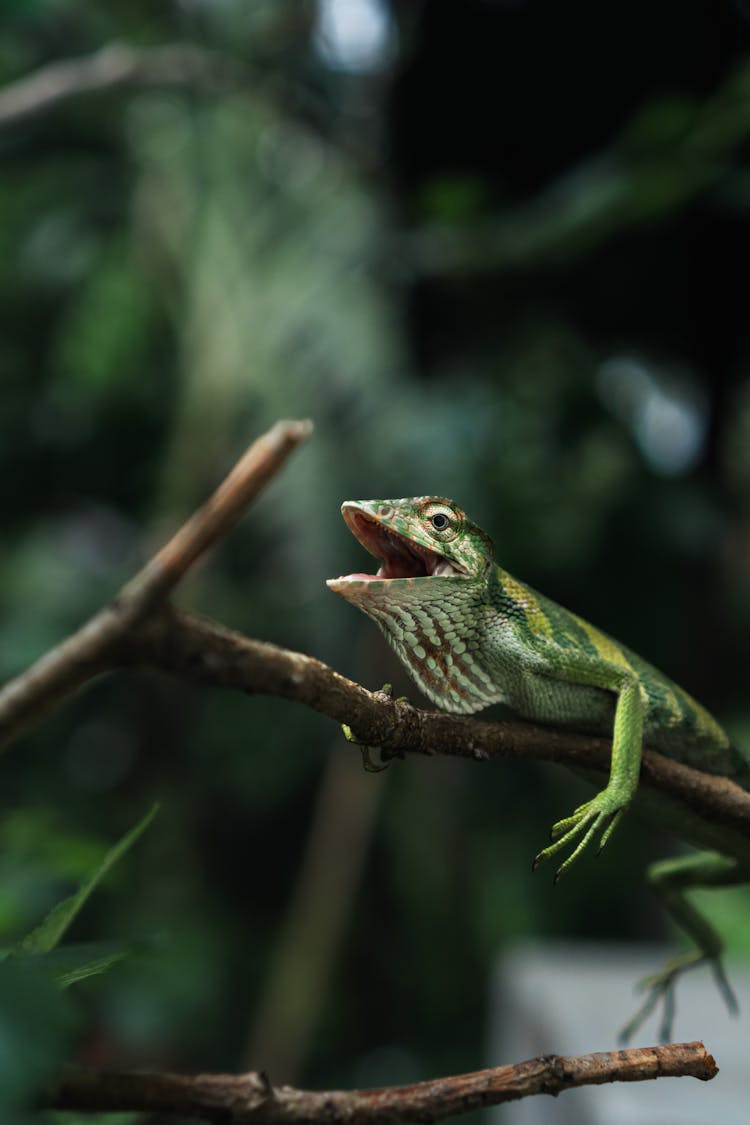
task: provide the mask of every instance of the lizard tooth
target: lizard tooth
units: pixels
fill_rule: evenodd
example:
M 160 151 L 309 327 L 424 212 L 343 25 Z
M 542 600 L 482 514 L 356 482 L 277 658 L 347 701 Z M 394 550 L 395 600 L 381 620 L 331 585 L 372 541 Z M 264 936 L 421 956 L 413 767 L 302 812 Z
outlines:
M 447 560 L 442 559 L 438 562 L 432 571 L 432 576 L 455 576 L 457 573 L 456 568 Z

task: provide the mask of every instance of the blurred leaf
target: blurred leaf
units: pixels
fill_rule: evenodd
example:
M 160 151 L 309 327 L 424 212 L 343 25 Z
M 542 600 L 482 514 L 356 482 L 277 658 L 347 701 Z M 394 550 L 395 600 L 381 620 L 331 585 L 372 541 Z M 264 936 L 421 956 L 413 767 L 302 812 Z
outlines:
M 0 826 L 0 939 L 11 946 L 19 934 L 24 934 L 39 922 L 61 897 L 65 889 L 82 883 L 99 862 L 106 847 L 100 832 L 95 834 L 79 820 L 75 825 L 66 822 L 66 811 L 45 805 L 26 805 L 6 811 Z M 77 732 L 86 731 L 87 723 L 78 723 Z
M 618 148 L 633 155 L 642 155 L 661 151 L 664 145 L 673 145 L 681 143 L 695 123 L 698 112 L 698 106 L 694 100 L 684 97 L 667 97 L 646 103 L 626 125 L 618 141 Z
M 455 223 L 464 222 L 478 217 L 486 210 L 488 203 L 488 191 L 486 183 L 480 177 L 465 175 L 444 175 L 432 178 L 422 189 L 420 193 L 419 206 L 425 218 L 438 222 Z
M 110 942 L 91 942 L 63 946 L 45 953 L 22 954 L 15 959 L 47 971 L 61 988 L 66 988 L 92 976 L 102 974 L 126 958 L 154 951 L 157 943 L 152 939 L 138 939 L 137 940 Z
M 57 904 L 40 924 L 23 938 L 17 947 L 17 952 L 28 953 L 43 953 L 54 949 L 85 903 L 92 892 L 101 880 L 141 835 L 149 825 L 158 811 L 156 803 L 142 820 L 113 846 L 107 853 L 95 872 L 81 886 L 76 893 Z

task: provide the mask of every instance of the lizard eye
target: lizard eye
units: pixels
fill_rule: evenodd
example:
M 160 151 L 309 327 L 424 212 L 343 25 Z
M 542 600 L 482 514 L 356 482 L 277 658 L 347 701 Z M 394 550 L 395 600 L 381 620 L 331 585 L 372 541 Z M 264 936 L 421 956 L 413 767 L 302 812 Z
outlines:
M 430 521 L 434 529 L 438 531 L 443 531 L 447 529 L 451 522 L 447 515 L 441 512 L 438 512 L 431 516 Z

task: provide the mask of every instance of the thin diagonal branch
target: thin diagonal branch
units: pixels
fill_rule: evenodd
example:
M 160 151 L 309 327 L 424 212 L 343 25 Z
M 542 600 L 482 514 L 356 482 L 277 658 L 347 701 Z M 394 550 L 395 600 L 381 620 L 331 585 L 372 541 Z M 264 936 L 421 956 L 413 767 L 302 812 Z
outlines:
M 0 690 L 0 748 L 53 706 L 95 676 L 119 663 L 118 646 L 133 627 L 167 598 L 190 567 L 232 529 L 244 511 L 282 466 L 291 453 L 313 430 L 310 421 L 280 421 L 254 442 L 213 495 L 119 593 L 114 602 L 101 610 L 77 631 Z
M 26 122 L 83 95 L 123 89 L 146 88 L 201 88 L 212 93 L 223 91 L 239 80 L 238 68 L 232 67 L 225 57 L 187 43 L 177 43 L 151 48 L 135 48 L 122 43 L 111 43 L 90 55 L 52 63 L 0 89 L 0 128 Z
M 458 1114 L 538 1094 L 556 1095 L 572 1087 L 619 1082 L 645 1081 L 666 1077 L 692 1077 L 709 1081 L 719 1070 L 701 1042 L 696 1042 L 574 1056 L 543 1056 L 520 1063 L 403 1086 L 366 1090 L 306 1091 L 287 1086 L 272 1087 L 265 1076 L 257 1071 L 242 1075 L 211 1074 L 195 1075 L 70 1071 L 46 1101 L 50 1108 L 95 1112 L 119 1110 L 184 1114 L 210 1121 L 231 1121 L 236 1125 L 304 1125 L 324 1121 L 329 1125 L 399 1125 L 406 1122 L 430 1123 Z

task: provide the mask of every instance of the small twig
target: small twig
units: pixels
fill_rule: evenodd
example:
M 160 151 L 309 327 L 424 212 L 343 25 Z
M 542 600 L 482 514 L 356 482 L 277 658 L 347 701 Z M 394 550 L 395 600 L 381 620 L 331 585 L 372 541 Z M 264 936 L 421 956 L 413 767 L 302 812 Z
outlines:
M 96 675 L 119 664 L 118 646 L 133 627 L 166 599 L 189 568 L 235 525 L 246 508 L 282 466 L 294 448 L 312 432 L 312 423 L 308 421 L 280 421 L 252 445 L 205 505 L 197 511 L 166 545 L 120 592 L 112 604 L 101 610 L 77 631 L 0 690 L 0 749 L 23 729 L 61 700 Z
M 146 664 L 205 683 L 253 693 L 267 694 L 299 702 L 351 727 L 362 743 L 379 747 L 392 756 L 407 752 L 429 755 L 438 754 L 483 760 L 498 757 L 528 758 L 559 762 L 575 768 L 607 770 L 611 759 L 611 743 L 608 739 L 517 721 L 487 722 L 475 718 L 421 710 L 402 700 L 390 700 L 381 692 L 370 692 L 314 658 L 243 636 L 206 618 L 166 609 L 130 631 L 123 649 L 124 662 L 136 666 Z M 643 751 L 642 780 L 686 805 L 706 819 L 750 838 L 750 794 L 727 778 L 706 774 L 651 750 Z
M 141 608 L 155 599 L 161 601 L 168 596 L 197 560 L 230 532 L 251 503 L 279 471 L 293 450 L 312 433 L 313 423 L 307 421 L 280 421 L 254 442 L 203 506 L 198 509 L 136 577 L 123 589 L 122 598 L 133 598 Z
M 194 1075 L 71 1071 L 46 1101 L 50 1108 L 93 1112 L 122 1111 L 177 1113 L 209 1120 L 268 1125 L 297 1125 L 325 1121 L 327 1125 L 398 1125 L 403 1122 L 431 1123 L 451 1116 L 537 1094 L 556 1095 L 572 1087 L 610 1083 L 643 1081 L 666 1077 L 694 1077 L 707 1082 L 718 1073 L 718 1066 L 701 1041 L 577 1056 L 543 1056 L 524 1062 L 403 1086 L 351 1091 L 307 1091 L 288 1086 L 272 1087 L 263 1073 Z
M 224 56 L 186 43 L 178 43 L 152 48 L 134 48 L 122 43 L 111 43 L 90 55 L 52 63 L 0 90 L 0 128 L 27 122 L 81 95 L 134 88 L 202 88 L 212 93 L 222 91 L 239 81 L 239 69 L 230 65 Z

